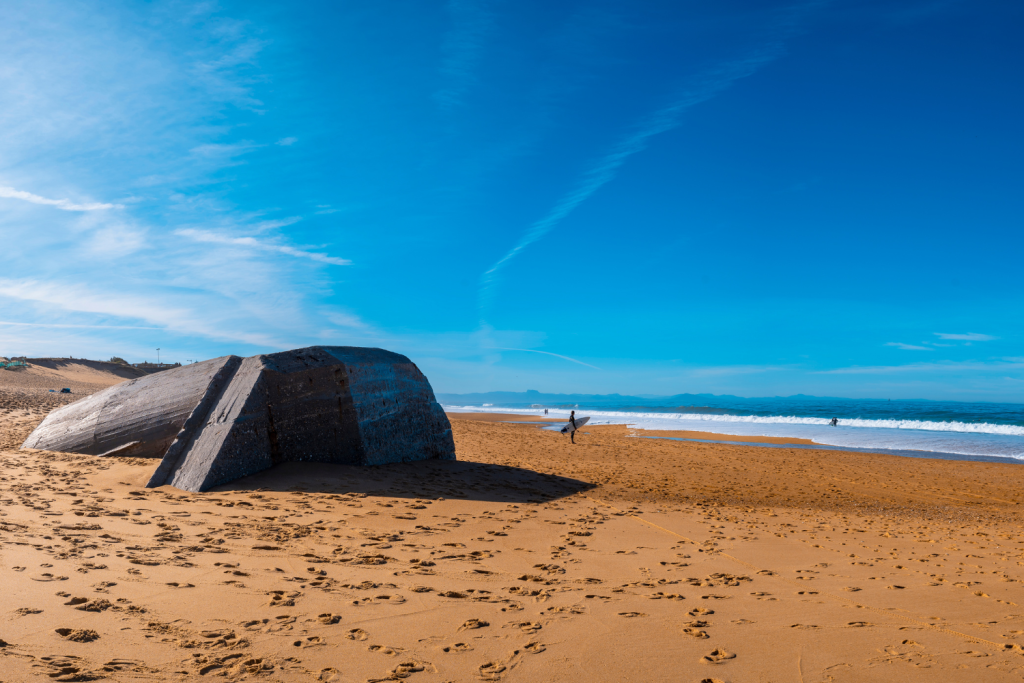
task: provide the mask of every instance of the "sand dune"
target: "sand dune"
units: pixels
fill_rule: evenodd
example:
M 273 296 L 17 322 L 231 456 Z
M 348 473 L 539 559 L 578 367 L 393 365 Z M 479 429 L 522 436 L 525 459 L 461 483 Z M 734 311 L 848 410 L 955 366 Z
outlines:
M 1024 595 L 1021 590 L 1020 494 L 1024 468 L 1010 465 L 905 459 L 884 455 L 635 439 L 625 427 L 589 427 L 573 447 L 566 437 L 531 426 L 452 416 L 459 460 L 362 468 L 291 463 L 204 494 L 142 488 L 156 462 L 5 449 L 0 455 L 0 564 L 4 595 L 0 612 L 0 680 L 57 680 L 478 681 L 1012 681 L 1024 677 Z M 31 429 L 4 417 L 4 430 Z

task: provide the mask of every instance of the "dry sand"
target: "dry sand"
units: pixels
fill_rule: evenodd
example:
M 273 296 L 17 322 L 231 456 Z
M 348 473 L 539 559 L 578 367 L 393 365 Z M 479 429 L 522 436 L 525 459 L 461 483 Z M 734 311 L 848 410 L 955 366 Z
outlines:
M 1024 676 L 1021 507 L 1024 468 L 1015 465 L 911 459 L 885 455 L 638 439 L 625 427 L 587 427 L 573 447 L 564 436 L 530 425 L 451 415 L 459 460 L 361 468 L 291 463 L 205 494 L 142 487 L 155 461 L 12 450 L 33 424 L 4 417 L 4 450 L 0 455 L 0 681 L 63 680 L 468 681 L 944 681 L 1018 681 Z

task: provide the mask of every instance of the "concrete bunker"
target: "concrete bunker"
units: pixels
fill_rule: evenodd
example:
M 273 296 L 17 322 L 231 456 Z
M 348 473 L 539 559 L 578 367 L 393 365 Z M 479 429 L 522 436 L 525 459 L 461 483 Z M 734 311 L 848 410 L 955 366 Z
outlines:
M 30 435 L 22 447 L 104 456 L 121 455 L 162 458 L 147 486 L 169 485 L 188 491 L 203 491 L 287 461 L 309 461 L 356 465 L 371 465 L 429 459 L 455 459 L 451 427 L 425 376 L 406 356 L 375 348 L 319 346 L 245 358 L 227 356 L 189 365 L 121 383 L 52 412 Z

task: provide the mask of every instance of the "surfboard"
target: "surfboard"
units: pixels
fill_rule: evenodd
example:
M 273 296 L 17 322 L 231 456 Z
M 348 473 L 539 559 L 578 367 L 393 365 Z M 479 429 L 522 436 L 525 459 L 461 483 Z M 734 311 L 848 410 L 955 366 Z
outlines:
M 577 429 L 583 426 L 589 421 L 589 417 L 582 417 L 575 419 Z M 559 432 L 565 434 L 575 431 L 571 422 L 563 427 Z

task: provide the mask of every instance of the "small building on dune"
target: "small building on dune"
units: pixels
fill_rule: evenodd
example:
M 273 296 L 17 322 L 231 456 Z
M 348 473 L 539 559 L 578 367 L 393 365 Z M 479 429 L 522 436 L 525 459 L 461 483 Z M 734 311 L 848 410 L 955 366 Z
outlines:
M 170 485 L 187 491 L 203 491 L 287 461 L 310 461 L 357 465 L 369 465 L 430 459 L 455 459 L 455 453 L 450 424 L 424 375 L 406 356 L 375 348 L 319 346 L 245 358 L 229 356 L 174 368 L 119 384 L 54 411 L 30 435 L 22 447 L 96 455 L 129 455 L 161 459 L 148 486 Z

